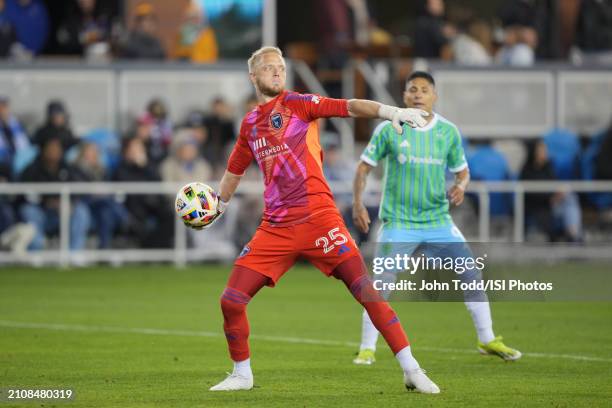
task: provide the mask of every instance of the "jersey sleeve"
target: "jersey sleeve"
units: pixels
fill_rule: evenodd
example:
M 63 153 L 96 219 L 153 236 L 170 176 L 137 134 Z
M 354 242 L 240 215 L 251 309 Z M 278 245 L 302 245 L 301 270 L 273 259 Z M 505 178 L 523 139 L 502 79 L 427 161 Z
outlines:
M 348 106 L 348 100 L 344 99 L 335 99 L 313 94 L 301 94 L 294 93 L 286 95 L 285 104 L 301 118 L 307 121 L 311 121 L 319 118 L 340 117 L 349 117 Z
M 449 171 L 455 173 L 462 171 L 468 167 L 462 143 L 462 137 L 458 129 L 454 127 L 451 133 L 451 141 L 450 146 L 447 157 L 447 163 Z
M 227 169 L 230 173 L 242 176 L 253 160 L 254 158 L 253 154 L 248 143 L 247 137 L 244 131 L 244 125 L 242 125 L 240 131 L 239 136 L 229 157 Z
M 362 161 L 372 166 L 377 166 L 379 160 L 383 159 L 389 153 L 388 142 L 388 132 L 389 126 L 391 126 L 389 121 L 384 121 L 376 127 L 370 140 L 360 157 Z

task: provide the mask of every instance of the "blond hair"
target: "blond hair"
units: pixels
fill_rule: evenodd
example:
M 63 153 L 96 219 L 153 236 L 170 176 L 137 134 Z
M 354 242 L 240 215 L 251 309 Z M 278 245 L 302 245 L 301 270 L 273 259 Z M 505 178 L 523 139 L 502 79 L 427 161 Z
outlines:
M 282 51 L 278 47 L 270 46 L 264 46 L 254 52 L 248 60 L 249 73 L 253 73 L 256 65 L 262 55 L 269 53 L 275 53 L 283 58 Z

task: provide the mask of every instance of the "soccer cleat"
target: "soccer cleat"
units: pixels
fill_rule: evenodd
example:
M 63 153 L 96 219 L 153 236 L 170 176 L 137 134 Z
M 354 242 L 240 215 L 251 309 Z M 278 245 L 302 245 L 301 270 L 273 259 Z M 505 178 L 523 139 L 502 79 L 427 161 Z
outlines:
M 247 377 L 235 373 L 231 374 L 228 373 L 228 377 L 224 380 L 218 384 L 214 386 L 209 389 L 211 391 L 228 391 L 249 390 L 253 388 L 253 376 Z
M 360 350 L 357 356 L 353 361 L 354 364 L 363 365 L 371 365 L 376 361 L 375 356 L 375 351 L 371 349 L 362 349 L 364 350 Z
M 436 394 L 440 393 L 440 389 L 432 380 L 427 377 L 425 370 L 419 368 L 404 373 L 404 381 L 405 385 L 408 390 L 413 390 L 421 393 L 432 394 Z
M 478 351 L 482 354 L 495 355 L 501 358 L 506 361 L 512 361 L 520 359 L 522 355 L 520 351 L 511 348 L 505 345 L 501 336 L 499 336 L 487 344 L 485 344 L 478 342 Z

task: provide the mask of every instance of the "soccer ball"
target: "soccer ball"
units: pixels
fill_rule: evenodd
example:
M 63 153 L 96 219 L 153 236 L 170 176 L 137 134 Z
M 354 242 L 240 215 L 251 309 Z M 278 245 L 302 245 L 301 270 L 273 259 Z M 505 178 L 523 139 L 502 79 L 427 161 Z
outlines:
M 175 202 L 175 209 L 178 215 L 186 225 L 198 229 L 202 229 L 208 227 L 212 222 L 217 214 L 218 196 L 216 192 L 208 185 L 198 182 L 192 182 L 182 187 L 177 194 Z

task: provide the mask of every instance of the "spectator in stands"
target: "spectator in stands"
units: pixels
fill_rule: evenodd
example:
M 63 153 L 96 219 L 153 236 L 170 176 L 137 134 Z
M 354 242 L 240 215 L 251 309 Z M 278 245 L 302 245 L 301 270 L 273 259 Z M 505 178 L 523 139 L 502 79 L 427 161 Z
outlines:
M 581 210 L 577 195 L 573 192 L 559 191 L 555 193 L 529 193 L 525 195 L 526 221 L 528 225 L 534 224 L 545 233 L 550 241 L 567 240 L 571 242 L 580 242 L 582 238 L 582 231 Z M 521 180 L 556 180 L 552 165 L 549 160 L 546 144 L 541 140 L 529 145 L 527 159 L 521 173 Z
M 499 150 L 494 148 L 489 140 L 483 140 L 475 143 L 471 153 L 467 155 L 471 179 L 475 181 L 504 181 L 513 179 L 507 159 Z M 489 193 L 489 206 L 493 227 L 498 230 L 503 231 L 508 222 L 512 212 L 512 198 L 510 194 L 506 193 Z M 474 198 L 471 194 L 469 198 Z
M 16 218 L 11 197 L 0 195 L 0 234 L 2 233 L 12 225 L 16 222 Z M 0 184 L 5 183 L 11 181 L 11 175 L 10 166 L 2 165 L 0 168 Z
M 136 136 L 144 142 L 147 149 L 147 153 L 153 165 L 158 165 L 167 156 L 173 133 L 172 124 L 168 116 L 166 105 L 161 99 L 155 98 L 150 101 L 147 106 L 146 112 L 139 117 L 137 122 Z
M 498 62 L 503 65 L 516 66 L 532 66 L 535 62 L 535 49 L 537 45 L 537 34 L 535 30 L 531 28 L 527 28 L 509 27 L 504 30 L 504 41 L 503 45 L 499 50 L 497 56 Z
M 595 178 L 602 180 L 612 180 L 612 120 L 603 137 L 603 140 L 600 147 L 595 160 Z
M 484 66 L 489 65 L 493 62 L 492 53 L 492 31 L 490 26 L 485 20 L 471 19 L 460 24 L 458 34 L 452 41 L 453 54 L 456 63 L 460 65 L 475 66 Z
M 7 16 L 14 26 L 19 42 L 30 52 L 34 54 L 40 53 L 45 45 L 47 40 L 49 28 L 49 19 L 47 10 L 42 0 L 15 0 L 6 2 L 6 10 Z
M 125 205 L 130 214 L 129 221 L 129 229 L 135 233 L 140 245 L 146 248 L 166 248 L 172 245 L 174 233 L 174 215 L 171 211 L 173 207 L 166 197 L 158 194 L 139 194 L 137 195 L 128 195 Z M 138 138 L 129 138 L 124 141 L 122 152 L 122 160 L 116 171 L 114 179 L 118 181 L 132 182 L 151 181 L 162 181 L 157 169 L 149 162 L 143 141 Z
M 74 174 L 72 169 L 64 162 L 63 157 L 64 152 L 61 138 L 47 138 L 42 144 L 40 153 L 36 160 L 26 168 L 21 176 L 21 181 L 26 182 L 56 183 L 74 181 Z M 23 221 L 34 224 L 36 228 L 36 235 L 29 249 L 42 249 L 45 244 L 45 236 L 57 233 L 59 229 L 59 210 L 60 202 L 58 194 L 44 194 L 40 196 L 34 193 L 28 196 L 25 203 L 21 204 L 20 215 Z M 88 208 L 81 199 L 73 199 L 70 223 L 70 249 L 76 250 L 85 248 L 87 234 L 91 225 L 91 216 Z
M 192 1 L 187 7 L 185 12 L 184 21 L 180 27 L 177 39 L 176 54 L 176 58 L 197 63 L 212 63 L 217 61 L 218 57 L 218 48 L 215 33 L 205 17 L 204 12 L 197 3 Z
M 205 124 L 205 113 L 196 110 L 189 113 L 185 122 L 184 123 L 184 128 L 188 129 L 191 133 L 191 135 L 196 142 L 200 150 L 199 154 L 204 158 L 204 147 L 208 140 L 208 130 Z
M 11 112 L 9 100 L 6 96 L 0 96 L 0 183 L 6 183 L 14 180 L 13 166 L 15 155 L 21 151 L 30 147 L 29 139 L 25 133 L 21 125 Z M 17 223 L 17 217 L 13 197 L 2 195 L 0 197 L 0 246 L 4 248 L 9 248 L 13 251 L 19 253 L 23 253 L 34 237 L 34 227 L 30 224 Z
M 172 152 L 170 156 L 162 162 L 161 169 L 162 180 L 170 182 L 182 182 L 186 183 L 198 180 L 204 181 L 211 180 L 213 175 L 211 166 L 208 162 L 199 156 L 199 145 L 193 133 L 190 129 L 182 129 L 176 135 L 172 144 Z
M 98 236 L 98 247 L 102 249 L 107 249 L 111 247 L 112 240 L 114 232 L 122 225 L 128 224 L 128 216 L 127 212 L 112 196 L 106 195 L 95 194 L 80 197 L 83 203 L 88 206 L 91 214 L 94 228 Z M 73 180 L 81 182 L 102 182 L 108 180 L 108 174 L 100 159 L 99 152 L 96 144 L 92 143 L 81 143 L 78 154 L 73 166 Z
M 105 2 L 94 0 L 77 0 L 70 9 L 66 12 L 55 33 L 55 38 L 56 46 L 54 51 L 60 54 L 71 55 L 94 56 L 103 56 L 107 54 L 110 48 L 109 44 L 112 19 L 110 8 L 106 7 Z
M 0 95 L 0 166 L 2 173 L 9 180 L 13 179 L 12 168 L 14 157 L 17 152 L 30 147 L 30 141 L 22 126 L 15 116 L 12 114 L 8 97 Z
M 519 66 L 530 66 L 534 64 L 536 56 L 536 49 L 538 45 L 538 33 L 536 30 L 538 23 L 543 23 L 539 17 L 539 10 L 538 6 L 534 0 L 506 0 L 500 9 L 499 14 L 503 28 L 503 46 L 498 50 L 497 59 L 502 65 Z
M 455 28 L 445 20 L 445 5 L 444 0 L 419 0 L 419 6 L 417 19 L 415 24 L 414 37 L 414 57 L 442 59 L 448 60 L 451 59 L 452 53 L 450 42 L 456 33 Z
M 128 32 L 127 36 L 120 42 L 118 55 L 120 58 L 131 59 L 162 60 L 166 58 L 166 53 L 158 37 L 157 20 L 153 6 L 149 3 L 142 3 L 136 6 L 134 24 L 132 30 Z
M 64 151 L 77 144 L 78 140 L 73 133 L 70 127 L 69 120 L 69 115 L 62 101 L 58 100 L 53 100 L 48 103 L 46 120 L 45 124 L 36 131 L 33 137 L 33 143 L 40 146 L 44 145 L 47 140 L 56 138 L 60 139 Z
M 612 51 L 612 2 L 608 1 L 594 0 L 582 0 L 580 4 L 575 41 L 580 50 L 587 53 L 606 53 L 610 54 Z
M 14 26 L 8 17 L 6 11 L 6 7 L 5 0 L 0 0 L 0 58 L 5 58 L 11 56 L 13 53 L 13 48 L 17 43 L 18 45 L 16 31 Z
M 316 0 L 314 8 L 318 11 L 315 16 L 317 24 L 317 38 L 319 41 L 319 49 L 321 53 L 321 59 L 320 64 L 326 68 L 341 68 L 348 57 L 347 50 L 352 41 L 351 25 L 348 5 L 346 0 Z
M 208 130 L 209 137 L 207 142 L 204 147 L 205 158 L 216 168 L 226 162 L 226 149 L 235 139 L 235 133 L 233 121 L 232 109 L 222 97 L 216 97 L 212 102 L 211 111 L 205 120 L 205 124 Z

